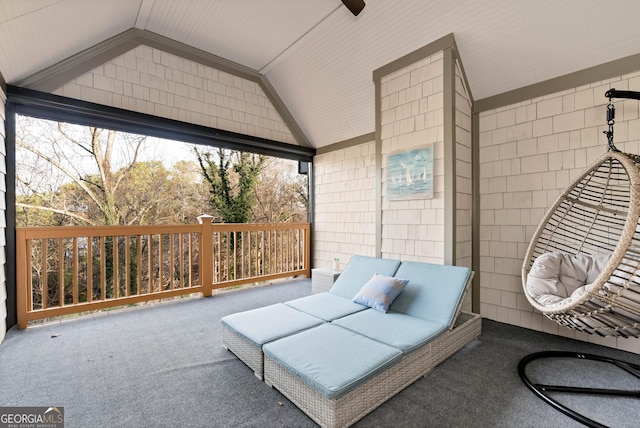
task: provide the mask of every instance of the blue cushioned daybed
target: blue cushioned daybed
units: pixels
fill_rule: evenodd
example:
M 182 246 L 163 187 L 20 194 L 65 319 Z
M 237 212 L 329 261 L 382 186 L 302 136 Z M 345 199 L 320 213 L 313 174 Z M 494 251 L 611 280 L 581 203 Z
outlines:
M 354 256 L 329 291 L 278 304 L 230 315 L 222 318 L 223 330 L 223 346 L 234 354 L 252 369 L 259 379 L 263 379 L 263 357 L 262 348 L 264 344 L 278 339 L 368 308 L 351 300 L 363 286 L 375 273 L 392 276 L 400 265 L 400 261 L 361 256 Z
M 321 426 L 342 427 L 351 425 L 414 381 L 430 372 L 433 368 L 480 334 L 480 315 L 459 311 L 473 274 L 468 268 L 413 262 L 402 262 L 358 256 L 354 256 L 329 292 L 313 295 L 281 305 L 317 320 L 316 324 L 283 328 L 284 318 L 272 322 L 273 333 L 264 333 L 268 326 L 252 327 L 252 310 L 224 318 L 225 342 L 230 337 L 260 351 L 265 383 L 276 388 Z M 237 354 L 237 350 L 225 343 L 226 347 Z M 275 308 L 265 311 L 276 316 Z

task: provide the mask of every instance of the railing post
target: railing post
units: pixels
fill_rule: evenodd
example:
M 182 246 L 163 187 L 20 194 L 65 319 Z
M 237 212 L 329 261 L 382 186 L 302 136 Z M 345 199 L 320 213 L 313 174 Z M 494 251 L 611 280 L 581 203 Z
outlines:
M 203 290 L 203 296 L 208 297 L 212 295 L 213 289 L 213 226 L 213 216 L 207 215 L 202 215 L 197 217 L 198 223 L 202 225 L 200 235 L 200 279 Z
M 17 308 L 17 314 L 18 328 L 23 329 L 27 327 L 27 316 L 28 294 L 31 288 L 27 281 L 28 277 L 27 273 L 30 262 L 28 255 L 27 243 L 24 231 L 18 230 L 16 233 L 16 263 L 17 267 L 16 272 L 16 286 Z
M 311 226 L 309 222 L 304 228 L 305 235 L 304 256 L 304 264 L 305 274 L 307 278 L 311 278 Z

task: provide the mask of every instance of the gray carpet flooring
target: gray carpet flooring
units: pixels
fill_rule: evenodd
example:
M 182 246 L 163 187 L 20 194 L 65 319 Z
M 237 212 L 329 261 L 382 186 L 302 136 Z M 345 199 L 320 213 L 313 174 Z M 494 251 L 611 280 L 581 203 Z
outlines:
M 0 406 L 64 406 L 66 427 L 315 427 L 315 423 L 278 392 L 257 379 L 249 368 L 222 347 L 220 318 L 228 314 L 308 295 L 311 291 L 310 281 L 305 279 L 220 294 L 209 298 L 191 298 L 42 325 L 23 330 L 11 329 L 0 347 Z M 638 355 L 490 321 L 483 320 L 483 335 L 357 423 L 358 427 L 578 427 L 582 425 L 547 405 L 524 386 L 517 374 L 518 361 L 527 354 L 545 350 L 564 350 L 598 354 L 640 364 Z M 640 416 L 640 400 L 631 398 L 603 398 L 588 399 L 560 396 L 566 402 L 603 424 L 614 427 L 637 427 Z M 570 360 L 547 364 L 531 363 L 531 376 L 561 381 L 571 377 L 596 386 L 618 380 L 618 375 L 586 361 Z M 639 380 L 620 377 L 626 388 L 640 389 Z

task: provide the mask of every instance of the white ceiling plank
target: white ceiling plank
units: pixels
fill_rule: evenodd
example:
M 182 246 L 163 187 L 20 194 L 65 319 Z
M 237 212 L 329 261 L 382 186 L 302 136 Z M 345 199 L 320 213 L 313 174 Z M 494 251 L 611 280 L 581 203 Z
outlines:
M 99 2 L 79 0 L 65 0 L 56 2 L 5 22 L 4 15 L 0 17 L 0 71 L 8 83 L 15 82 L 55 63 L 119 33 L 133 26 L 139 3 L 126 0 L 116 0 L 105 2 Z
M 218 0 L 205 1 L 197 0 L 157 0 L 152 15 L 147 23 L 147 29 L 257 70 L 261 68 L 279 54 L 334 8 L 338 1 L 295 0 L 244 0 L 240 1 Z
M 57 3 L 59 3 L 64 0 L 32 0 L 30 1 L 8 1 L 0 2 L 0 24 L 1 24 L 48 7 Z

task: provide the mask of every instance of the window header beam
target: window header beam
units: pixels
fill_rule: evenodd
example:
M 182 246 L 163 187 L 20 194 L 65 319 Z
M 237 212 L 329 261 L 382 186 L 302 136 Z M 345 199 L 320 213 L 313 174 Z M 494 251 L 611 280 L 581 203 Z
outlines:
M 315 149 L 208 127 L 112 107 L 24 88 L 7 85 L 7 102 L 14 106 L 17 113 L 49 120 L 61 121 L 83 125 L 102 127 L 127 132 L 146 135 L 165 139 L 248 152 L 306 162 L 312 162 Z

